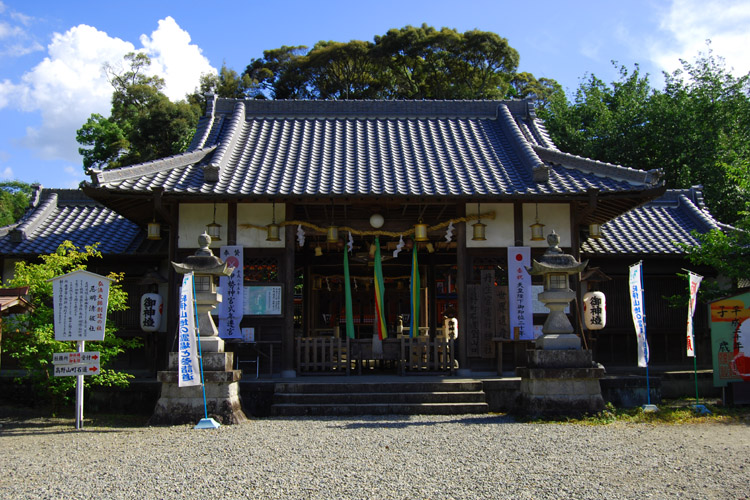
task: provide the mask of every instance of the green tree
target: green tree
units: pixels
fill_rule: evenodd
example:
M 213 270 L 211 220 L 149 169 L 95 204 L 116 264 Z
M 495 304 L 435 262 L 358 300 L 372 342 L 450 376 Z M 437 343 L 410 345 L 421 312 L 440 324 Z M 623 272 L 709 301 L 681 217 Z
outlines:
M 200 112 L 200 107 L 184 101 L 172 102 L 162 91 L 165 82 L 159 77 L 146 75 L 145 71 L 150 64 L 150 59 L 144 54 L 129 53 L 124 57 L 129 69 L 122 71 L 111 66 L 104 66 L 113 89 L 112 106 L 110 117 L 93 114 L 77 132 L 76 139 L 82 146 L 79 151 L 83 158 L 84 169 L 99 168 L 115 168 L 165 157 L 184 151 L 192 139 Z
M 666 82 L 663 90 L 653 90 L 649 84 L 647 75 L 641 76 L 638 67 L 631 73 L 621 67 L 619 80 L 607 84 L 592 75 L 580 84 L 571 103 L 564 95 L 555 94 L 541 114 L 553 139 L 563 150 L 579 155 L 646 170 L 661 168 L 668 188 L 685 188 L 698 184 L 703 185 L 707 205 L 718 219 L 731 224 L 741 219 L 738 208 L 744 207 L 746 196 L 735 179 L 738 173 L 746 172 L 750 156 L 750 83 L 748 76 L 734 77 L 725 69 L 723 61 L 710 51 L 699 55 L 694 64 L 682 60 L 682 68 L 665 76 Z
M 349 42 L 319 41 L 311 50 L 304 46 L 285 46 L 264 52 L 263 58 L 252 60 L 244 72 L 270 97 L 278 99 L 486 99 L 504 98 L 508 94 L 519 60 L 518 52 L 509 45 L 506 39 L 494 33 L 476 30 L 461 33 L 449 28 L 436 29 L 424 24 L 420 27 L 409 26 L 390 30 L 384 35 L 375 37 L 373 42 L 353 40 Z
M 31 185 L 20 181 L 5 181 L 0 183 L 0 226 L 6 226 L 14 223 L 20 219 L 28 208 L 30 197 L 35 188 Z
M 31 313 L 4 320 L 3 351 L 16 360 L 27 375 L 18 379 L 28 378 L 31 382 L 37 397 L 57 408 L 68 401 L 72 395 L 75 383 L 75 377 L 57 377 L 53 375 L 52 357 L 54 352 L 70 352 L 76 350 L 75 342 L 63 342 L 54 340 L 54 329 L 52 283 L 48 280 L 79 269 L 85 269 L 87 261 L 92 258 L 100 258 L 101 254 L 96 249 L 96 245 L 79 248 L 66 240 L 53 254 L 42 255 L 40 263 L 16 262 L 13 278 L 3 284 L 8 287 L 29 287 L 30 300 L 34 309 Z M 124 339 L 116 336 L 114 327 L 108 321 L 103 342 L 87 342 L 87 349 L 101 352 L 100 362 L 102 367 L 99 375 L 84 378 L 87 386 L 127 386 L 132 375 L 106 368 L 116 356 L 126 350 L 140 347 L 140 339 Z M 126 309 L 127 295 L 118 283 L 122 278 L 122 274 L 111 273 L 108 277 L 116 280 L 111 284 L 108 305 L 108 313 Z

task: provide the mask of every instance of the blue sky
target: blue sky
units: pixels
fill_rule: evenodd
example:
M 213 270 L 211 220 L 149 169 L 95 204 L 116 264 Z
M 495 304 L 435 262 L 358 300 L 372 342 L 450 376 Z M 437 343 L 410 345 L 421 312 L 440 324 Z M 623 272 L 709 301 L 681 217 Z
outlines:
M 750 72 L 750 60 L 746 51 L 750 44 L 750 3 L 746 0 L 534 0 L 521 7 L 522 2 L 501 0 L 436 0 L 324 1 L 225 1 L 159 0 L 103 1 L 0 0 L 0 180 L 17 180 L 61 188 L 76 187 L 85 177 L 74 133 L 93 112 L 109 116 L 111 89 L 102 72 L 103 63 L 117 64 L 128 51 L 143 50 L 152 58 L 154 70 L 167 80 L 167 95 L 176 100 L 196 87 L 200 74 L 217 70 L 223 63 L 240 73 L 252 58 L 262 57 L 262 51 L 286 45 L 313 45 L 320 40 L 370 40 L 392 28 L 425 23 L 438 28 L 445 26 L 464 32 L 476 28 L 503 35 L 520 54 L 520 71 L 528 71 L 539 77 L 554 78 L 572 92 L 586 74 L 594 74 L 608 82 L 617 78 L 612 59 L 632 70 L 635 63 L 651 75 L 652 85 L 660 88 L 662 71 L 672 72 L 681 59 L 693 60 L 711 38 L 711 47 L 737 75 Z

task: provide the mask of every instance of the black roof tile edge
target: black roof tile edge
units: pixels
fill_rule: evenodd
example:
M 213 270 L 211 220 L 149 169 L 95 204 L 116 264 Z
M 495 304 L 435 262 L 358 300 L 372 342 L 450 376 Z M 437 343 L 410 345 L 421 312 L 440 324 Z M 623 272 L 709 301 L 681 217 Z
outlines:
M 42 224 L 46 221 L 46 219 L 53 215 L 57 209 L 58 193 L 51 191 L 44 194 L 42 200 L 37 207 L 35 207 L 26 219 L 10 232 L 11 242 L 18 243 L 25 240 Z
M 204 179 L 208 182 L 216 182 L 220 180 L 222 172 L 234 151 L 239 133 L 246 118 L 244 101 L 237 102 L 233 111 L 226 131 L 216 149 L 216 150 L 209 163 L 203 166 Z
M 545 161 L 559 164 L 567 168 L 573 168 L 580 171 L 601 175 L 634 183 L 655 186 L 663 182 L 661 179 L 662 175 L 662 170 L 653 170 L 645 171 L 594 160 L 563 152 L 559 150 L 542 147 L 543 146 L 531 145 L 532 149 Z
M 114 183 L 150 175 L 164 171 L 186 166 L 199 162 L 215 150 L 217 146 L 213 145 L 208 147 L 182 153 L 161 159 L 111 170 L 90 170 L 89 173 L 92 178 L 91 184 L 95 186 L 102 186 L 109 183 Z

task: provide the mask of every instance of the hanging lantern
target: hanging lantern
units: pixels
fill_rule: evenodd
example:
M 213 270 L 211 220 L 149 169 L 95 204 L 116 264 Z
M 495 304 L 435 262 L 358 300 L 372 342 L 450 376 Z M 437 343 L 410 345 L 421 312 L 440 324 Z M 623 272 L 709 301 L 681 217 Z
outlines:
M 155 217 L 154 220 L 148 223 L 147 228 L 147 240 L 161 240 L 160 231 L 160 223 L 155 220 Z
M 220 232 L 221 228 L 220 224 L 216 223 L 216 205 L 214 202 L 213 215 L 213 222 L 206 226 L 206 233 L 210 236 L 212 241 L 221 241 Z
M 415 236 L 414 241 L 419 242 L 424 242 L 429 241 L 427 234 L 427 225 L 421 221 L 415 225 Z
M 141 297 L 140 320 L 141 329 L 145 332 L 153 332 L 158 331 L 161 325 L 161 319 L 163 311 L 163 304 L 162 297 L 156 293 L 146 293 Z
M 338 234 L 338 227 L 333 225 L 330 225 L 327 231 L 327 235 L 326 239 L 327 243 L 337 243 L 339 239 Z
M 477 209 L 477 214 L 478 218 L 477 222 L 472 225 L 473 229 L 473 233 L 472 240 L 475 241 L 482 241 L 486 240 L 485 233 L 486 224 L 481 222 L 481 214 L 480 205 L 478 202 Z
M 602 238 L 601 228 L 600 224 L 593 223 L 589 225 L 589 237 L 593 239 L 598 239 Z
M 267 236 L 266 241 L 272 242 L 276 242 L 280 241 L 280 227 L 275 221 L 275 201 L 272 206 L 272 223 L 267 226 Z
M 603 329 L 606 325 L 606 304 L 605 293 L 598 291 L 584 293 L 583 302 L 584 322 L 587 329 L 590 330 L 598 330 Z
M 545 239 L 543 233 L 544 224 L 539 223 L 538 212 L 538 204 L 536 204 L 536 212 L 535 223 L 530 225 L 531 231 L 531 241 L 544 241 Z

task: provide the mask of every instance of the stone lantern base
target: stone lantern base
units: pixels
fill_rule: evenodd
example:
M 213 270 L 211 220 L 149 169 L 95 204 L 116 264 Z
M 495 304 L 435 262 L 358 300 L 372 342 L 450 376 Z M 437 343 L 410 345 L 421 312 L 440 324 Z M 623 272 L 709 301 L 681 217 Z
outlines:
M 224 425 L 246 422 L 247 418 L 242 410 L 239 393 L 239 381 L 241 377 L 241 370 L 232 370 L 233 352 L 202 352 L 207 413 L 209 417 Z M 149 423 L 155 425 L 195 424 L 205 416 L 202 386 L 179 387 L 177 370 L 179 353 L 173 352 L 169 354 L 169 370 L 158 372 L 157 378 L 162 384 L 161 394 Z
M 532 416 L 572 416 L 598 412 L 604 409 L 599 380 L 604 375 L 604 368 L 594 366 L 591 350 L 548 350 L 536 349 L 527 351 L 527 367 L 517 369 L 517 375 L 521 377 L 520 409 L 526 414 Z

